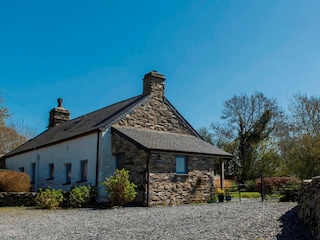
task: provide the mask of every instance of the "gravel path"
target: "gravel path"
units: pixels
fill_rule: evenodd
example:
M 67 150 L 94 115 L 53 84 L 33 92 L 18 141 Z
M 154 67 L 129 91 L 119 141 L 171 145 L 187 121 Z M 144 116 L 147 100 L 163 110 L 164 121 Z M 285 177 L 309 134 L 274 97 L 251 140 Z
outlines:
M 132 207 L 116 209 L 79 209 L 57 210 L 52 211 L 48 210 L 12 208 L 0 208 L 0 239 L 126 239 L 244 239 L 254 240 L 279 239 L 311 239 L 306 229 L 297 218 L 297 212 L 296 203 L 261 202 L 255 201 L 187 205 L 175 207 L 163 207 L 141 208 Z

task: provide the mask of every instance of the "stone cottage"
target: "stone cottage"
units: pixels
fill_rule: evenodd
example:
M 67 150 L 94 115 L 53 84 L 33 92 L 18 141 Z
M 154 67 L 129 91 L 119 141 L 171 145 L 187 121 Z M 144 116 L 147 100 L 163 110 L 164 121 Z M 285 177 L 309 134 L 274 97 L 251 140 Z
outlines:
M 225 159 L 231 159 L 232 155 L 204 141 L 194 129 L 164 96 L 165 84 L 165 76 L 153 70 L 144 76 L 143 83 L 143 94 L 114 104 L 71 120 L 69 111 L 63 107 L 62 99 L 58 99 L 58 107 L 51 109 L 49 120 L 49 126 L 47 130 L 6 155 L 6 168 L 29 173 L 34 191 L 47 187 L 69 190 L 71 186 L 87 185 L 96 186 L 99 192 L 97 200 L 102 201 L 106 200 L 105 188 L 100 184 L 105 178 L 111 176 L 115 170 L 124 168 L 130 171 L 130 180 L 137 185 L 137 193 L 136 203 L 143 204 L 149 206 L 157 205 L 178 204 L 207 201 L 214 192 L 214 169 L 220 162 L 222 177 L 221 185 L 223 185 L 223 164 Z

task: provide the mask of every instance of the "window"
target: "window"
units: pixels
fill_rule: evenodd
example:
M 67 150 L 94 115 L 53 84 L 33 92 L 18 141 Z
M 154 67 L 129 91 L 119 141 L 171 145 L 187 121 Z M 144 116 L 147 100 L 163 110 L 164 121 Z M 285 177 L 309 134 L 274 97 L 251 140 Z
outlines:
M 177 156 L 176 159 L 176 173 L 179 174 L 187 174 L 187 164 L 186 157 L 182 156 Z
M 66 170 L 66 184 L 70 184 L 71 182 L 71 163 L 67 163 L 69 164 L 65 164 Z
M 36 175 L 35 177 L 36 173 L 36 163 L 31 163 L 30 168 L 30 177 L 31 183 L 34 183 L 35 181 Z
M 52 163 L 50 164 L 48 164 L 48 180 L 54 179 L 54 164 Z
M 24 167 L 19 167 L 19 171 L 22 172 L 24 172 Z
M 80 174 L 81 174 L 80 180 L 83 181 L 87 181 L 87 171 L 88 161 L 86 160 L 82 161 L 81 160 L 80 172 L 81 170 Z

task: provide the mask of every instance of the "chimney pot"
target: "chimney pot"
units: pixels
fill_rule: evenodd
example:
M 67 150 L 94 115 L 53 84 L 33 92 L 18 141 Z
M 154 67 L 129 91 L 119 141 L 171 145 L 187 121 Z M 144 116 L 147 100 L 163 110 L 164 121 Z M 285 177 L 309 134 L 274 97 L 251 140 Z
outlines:
M 63 100 L 62 98 L 58 98 L 58 107 L 54 108 L 50 111 L 49 121 L 49 125 L 48 128 L 51 128 L 59 124 L 60 123 L 65 122 L 70 120 L 70 114 L 69 110 L 66 109 L 62 107 Z

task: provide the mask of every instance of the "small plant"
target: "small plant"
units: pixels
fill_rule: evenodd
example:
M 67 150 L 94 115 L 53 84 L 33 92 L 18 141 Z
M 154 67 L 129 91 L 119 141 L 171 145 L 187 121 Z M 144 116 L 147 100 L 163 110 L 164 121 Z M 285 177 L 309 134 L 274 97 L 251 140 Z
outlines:
M 72 189 L 71 190 L 69 193 L 69 202 L 70 206 L 78 208 L 83 207 L 85 207 L 89 205 L 96 194 L 95 195 L 96 192 L 94 187 L 82 186 L 78 187 L 76 187 Z
M 48 209 L 57 209 L 59 206 L 63 201 L 63 193 L 61 189 L 56 190 L 54 189 L 49 188 L 43 189 L 40 188 L 35 200 L 36 203 L 39 208 Z
M 215 194 L 214 193 L 210 199 L 209 199 L 208 203 L 216 203 L 217 202 L 217 198 Z
M 216 191 L 217 194 L 220 195 L 224 195 L 224 193 L 223 189 L 219 188 L 217 188 Z
M 124 169 L 120 170 L 116 169 L 114 175 L 105 180 L 102 184 L 106 187 L 106 191 L 109 199 L 110 199 L 112 207 L 113 206 L 122 206 L 134 200 L 136 196 L 137 192 L 135 190 L 137 186 L 133 183 L 130 183 L 129 178 L 129 171 L 128 171 Z

